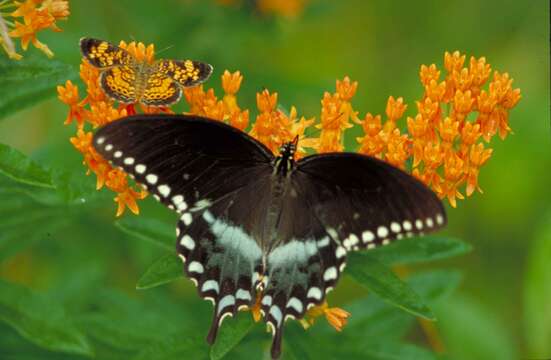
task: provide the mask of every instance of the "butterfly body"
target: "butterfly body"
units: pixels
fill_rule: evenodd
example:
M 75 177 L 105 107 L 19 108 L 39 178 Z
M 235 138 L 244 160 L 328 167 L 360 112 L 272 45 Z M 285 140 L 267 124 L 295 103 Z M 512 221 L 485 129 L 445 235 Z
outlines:
M 273 332 L 272 357 L 277 358 L 280 354 L 284 322 L 290 318 L 301 319 L 310 307 L 323 304 L 327 293 L 333 289 L 345 267 L 348 251 L 367 250 L 405 238 L 436 230 L 445 225 L 446 219 L 442 204 L 432 192 L 416 179 L 380 160 L 354 153 L 333 153 L 313 155 L 295 161 L 296 140 L 283 145 L 275 156 L 265 146 L 246 134 L 221 122 L 194 116 L 172 115 L 140 115 L 116 121 L 100 129 L 94 137 L 94 146 L 101 155 L 130 174 L 161 202 L 178 213 L 176 251 L 184 262 L 184 272 L 197 286 L 199 295 L 214 303 L 212 324 L 207 339 L 212 344 L 223 319 L 246 307 L 253 307 L 258 295 L 264 320 Z
M 166 106 L 176 103 L 181 98 L 182 88 L 195 86 L 207 80 L 213 69 L 211 65 L 197 61 L 187 60 L 182 61 L 165 59 L 158 60 L 153 63 L 137 59 L 124 49 L 102 40 L 87 38 L 83 38 L 80 42 L 81 52 L 90 64 L 100 69 L 101 73 L 99 83 L 104 92 L 111 98 L 125 104 L 136 103 L 142 103 L 149 106 Z

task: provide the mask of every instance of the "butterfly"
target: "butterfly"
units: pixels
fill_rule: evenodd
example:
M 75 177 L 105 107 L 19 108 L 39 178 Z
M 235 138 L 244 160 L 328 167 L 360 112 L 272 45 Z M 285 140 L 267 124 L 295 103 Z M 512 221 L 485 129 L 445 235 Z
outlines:
M 247 134 L 222 122 L 191 115 L 135 115 L 111 123 L 98 130 L 93 139 L 94 147 L 102 156 L 135 178 L 159 201 L 180 214 L 176 229 L 176 250 L 184 263 L 184 273 L 196 284 L 200 297 L 212 301 L 214 306 L 212 324 L 206 340 L 212 345 L 223 319 L 255 304 L 256 297 L 260 296 L 261 312 L 273 335 L 271 354 L 276 359 L 280 355 L 284 324 L 287 319 L 301 319 L 309 308 L 323 303 L 328 292 L 334 288 L 345 267 L 347 254 L 352 251 L 376 248 L 396 240 L 437 230 L 446 224 L 446 215 L 442 204 L 434 193 L 414 177 L 376 158 L 354 153 L 326 153 L 308 156 L 296 161 L 294 157 L 298 139 L 283 144 L 276 154 Z
M 81 53 L 87 61 L 101 71 L 99 83 L 106 95 L 119 102 L 127 104 L 139 102 L 148 106 L 168 106 L 179 101 L 182 94 L 182 88 L 195 86 L 202 83 L 208 79 L 214 69 L 210 64 L 189 60 L 180 61 L 163 59 L 150 64 L 146 61 L 139 61 L 127 51 L 106 41 L 90 38 L 81 38 L 80 43 Z

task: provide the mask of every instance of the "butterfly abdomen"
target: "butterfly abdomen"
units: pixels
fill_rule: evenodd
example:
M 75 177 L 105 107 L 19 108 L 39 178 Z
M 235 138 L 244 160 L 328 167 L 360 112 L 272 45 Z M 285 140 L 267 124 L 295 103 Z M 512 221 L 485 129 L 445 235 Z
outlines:
M 143 97 L 145 90 L 148 85 L 148 80 L 152 73 L 153 72 L 151 66 L 145 62 L 141 62 L 136 65 L 136 76 L 134 84 L 135 88 L 135 92 L 137 101 L 140 101 Z

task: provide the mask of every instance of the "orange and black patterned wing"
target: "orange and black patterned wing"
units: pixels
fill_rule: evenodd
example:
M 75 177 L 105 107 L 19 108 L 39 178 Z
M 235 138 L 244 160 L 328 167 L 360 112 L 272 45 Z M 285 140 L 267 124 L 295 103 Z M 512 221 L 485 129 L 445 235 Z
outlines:
M 201 62 L 189 60 L 180 61 L 174 60 L 160 60 L 157 64 L 158 71 L 168 76 L 178 83 L 181 87 L 190 87 L 198 85 L 206 81 L 212 73 L 213 69 L 212 65 Z
M 115 66 L 128 65 L 134 62 L 133 57 L 125 50 L 106 41 L 92 38 L 81 38 L 80 43 L 81 52 L 90 64 L 99 68 L 109 68 Z
M 182 93 L 181 87 L 177 85 L 173 79 L 161 71 L 155 69 L 149 76 L 146 81 L 146 84 L 139 102 L 149 106 L 168 106 L 177 102 L 180 100 Z
M 100 76 L 100 84 L 102 89 L 109 97 L 122 103 L 128 104 L 137 102 L 136 87 L 135 88 L 137 74 L 134 67 L 127 65 L 119 66 L 108 69 L 102 72 Z

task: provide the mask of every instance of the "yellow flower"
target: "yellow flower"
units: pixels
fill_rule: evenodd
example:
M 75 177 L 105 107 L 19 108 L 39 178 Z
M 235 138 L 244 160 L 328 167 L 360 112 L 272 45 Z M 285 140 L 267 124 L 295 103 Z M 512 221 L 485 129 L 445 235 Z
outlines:
M 52 57 L 53 53 L 48 46 L 37 39 L 37 33 L 48 28 L 54 31 L 62 31 L 55 22 L 58 20 L 66 20 L 70 13 L 68 0 L 27 0 L 23 2 L 8 0 L 1 2 L 2 9 L 16 8 L 6 15 L 0 15 L 0 32 L 3 38 L 0 41 L 8 54 L 12 58 L 18 59 L 22 57 L 17 54 L 10 38 L 21 38 L 21 48 L 26 51 L 30 42 L 37 48 L 44 52 L 48 57 Z M 7 21 L 1 16 L 5 16 L 10 19 Z

